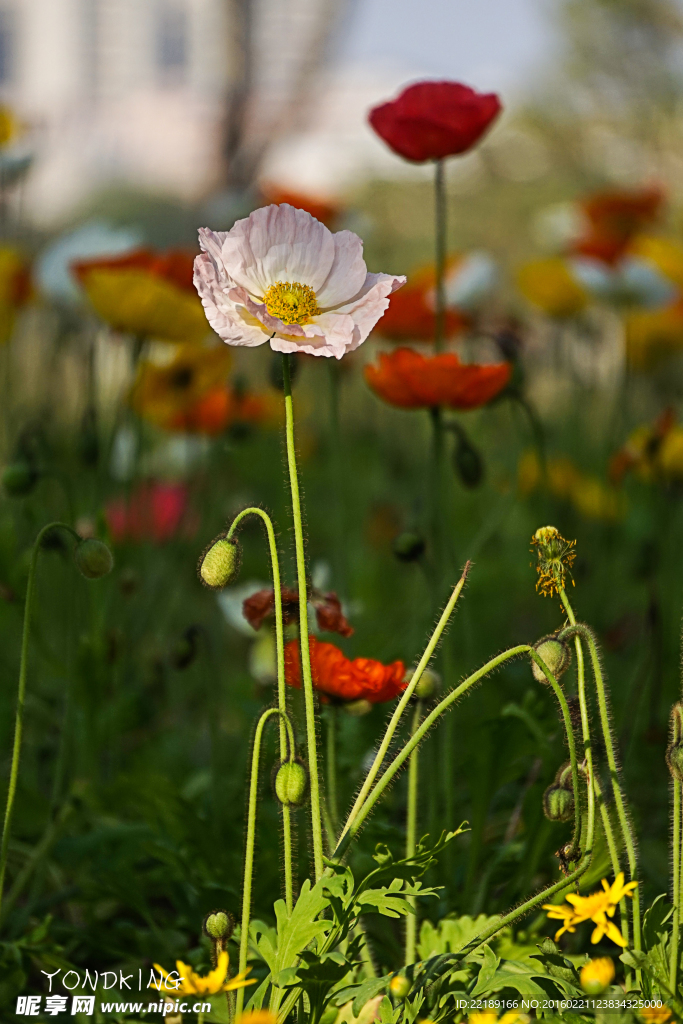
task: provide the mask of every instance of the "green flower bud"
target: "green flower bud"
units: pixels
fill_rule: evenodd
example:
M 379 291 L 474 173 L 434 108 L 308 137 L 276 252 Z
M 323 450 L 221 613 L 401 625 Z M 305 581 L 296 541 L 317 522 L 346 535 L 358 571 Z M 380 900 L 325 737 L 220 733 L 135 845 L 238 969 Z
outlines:
M 112 552 L 103 542 L 94 538 L 88 538 L 81 541 L 75 549 L 74 558 L 77 567 L 83 576 L 89 579 L 97 579 L 106 575 L 112 570 L 114 563 Z
M 569 646 L 552 635 L 541 639 L 534 645 L 534 649 L 545 663 L 557 680 L 561 677 L 569 666 L 571 659 Z M 532 673 L 536 681 L 545 683 L 549 682 L 538 664 L 532 660 Z
M 342 705 L 345 712 L 353 717 L 361 717 L 367 714 L 371 711 L 373 706 L 370 701 L 361 698 L 357 700 L 347 702 Z
M 678 742 L 667 747 L 666 756 L 666 762 L 672 777 L 680 781 L 683 780 L 683 741 Z
M 7 466 L 2 475 L 2 485 L 7 495 L 13 497 L 22 497 L 28 495 L 33 489 L 39 478 L 39 473 L 31 463 L 24 461 L 18 461 Z
M 238 573 L 240 561 L 240 549 L 237 541 L 220 535 L 210 544 L 201 557 L 198 568 L 200 579 L 210 589 L 219 590 L 226 586 Z
M 405 1000 L 411 989 L 411 983 L 409 979 L 403 975 L 398 974 L 393 976 L 389 984 L 389 988 L 390 992 L 396 999 Z
M 438 694 L 441 688 L 441 677 L 431 669 L 427 668 L 422 674 L 413 692 L 413 696 L 417 699 L 422 700 L 430 700 Z M 414 674 L 414 670 L 410 670 L 406 674 L 405 681 L 410 683 Z
M 226 942 L 230 939 L 235 925 L 234 919 L 230 913 L 224 910 L 212 910 L 205 918 L 203 922 L 203 930 L 207 937 L 215 941 Z
M 288 761 L 281 764 L 276 772 L 274 787 L 277 798 L 283 806 L 296 808 L 303 807 L 308 797 L 308 775 L 304 766 L 299 761 Z
M 574 813 L 574 800 L 572 792 L 554 783 L 546 789 L 543 799 L 544 814 L 548 820 L 553 821 L 564 822 L 571 819 Z
M 405 532 L 398 535 L 393 541 L 392 548 L 394 554 L 399 561 L 407 562 L 418 561 L 423 555 L 426 547 L 424 538 L 419 534 L 412 532 Z

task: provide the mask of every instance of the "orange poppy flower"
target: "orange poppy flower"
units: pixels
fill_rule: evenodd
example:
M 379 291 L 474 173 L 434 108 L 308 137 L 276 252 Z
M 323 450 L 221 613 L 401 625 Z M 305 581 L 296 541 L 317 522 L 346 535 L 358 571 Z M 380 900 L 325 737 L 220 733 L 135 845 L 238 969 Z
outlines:
M 631 190 L 616 190 L 594 194 L 583 201 L 581 207 L 589 225 L 586 234 L 574 245 L 574 251 L 579 254 L 598 259 L 609 264 L 615 263 L 624 253 L 632 237 L 645 226 L 655 221 L 660 213 L 665 198 L 663 192 L 657 186 Z
M 234 424 L 251 424 L 256 425 L 272 422 L 278 417 L 278 397 L 267 394 L 260 395 L 248 393 L 220 385 L 206 393 L 193 404 L 184 410 L 179 412 L 165 425 L 167 429 L 214 436 L 221 433 Z
M 341 205 L 322 198 L 268 184 L 262 184 L 261 190 L 266 204 L 288 204 L 296 208 L 306 211 L 329 228 L 336 222 L 342 211 Z
M 80 261 L 73 264 L 72 269 L 86 292 L 93 307 L 100 317 L 116 330 L 146 337 L 154 337 L 162 340 L 196 342 L 204 338 L 209 331 L 201 302 L 192 283 L 194 254 L 179 250 L 157 253 L 147 249 L 140 249 L 120 256 Z
M 388 307 L 376 327 L 376 331 L 387 339 L 395 341 L 433 341 L 436 333 L 436 316 L 433 297 L 436 285 L 436 272 L 433 266 L 422 268 L 411 275 L 407 284 L 392 294 Z M 446 337 L 453 337 L 467 327 L 470 321 L 464 312 L 451 307 L 446 309 L 444 327 Z M 458 260 L 452 258 L 447 262 L 446 275 L 457 264 Z
M 398 660 L 387 666 L 376 660 L 365 658 L 348 659 L 339 648 L 330 643 L 317 641 L 314 637 L 309 637 L 312 676 L 314 685 L 324 703 L 330 698 L 340 701 L 366 700 L 372 704 L 393 700 L 406 688 L 404 663 Z M 301 687 L 299 640 L 291 640 L 285 646 L 285 675 L 287 684 L 297 688 Z
M 402 408 L 423 408 L 445 405 L 458 410 L 469 410 L 485 405 L 504 389 L 511 377 L 511 366 L 508 362 L 482 365 L 462 363 L 456 354 L 449 353 L 428 357 L 407 348 L 399 348 L 390 354 L 379 353 L 379 366 L 368 364 L 364 369 L 365 379 L 374 392 L 387 403 Z

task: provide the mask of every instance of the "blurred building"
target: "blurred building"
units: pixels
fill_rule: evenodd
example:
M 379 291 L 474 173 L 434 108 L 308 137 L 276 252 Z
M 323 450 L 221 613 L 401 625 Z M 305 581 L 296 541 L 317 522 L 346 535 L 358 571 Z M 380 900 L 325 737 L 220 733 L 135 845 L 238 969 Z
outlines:
M 38 159 L 27 184 L 26 211 L 38 221 L 57 220 L 97 186 L 112 180 L 122 180 L 191 198 L 206 190 L 220 170 L 221 122 L 227 84 L 227 5 L 221 0 L 0 0 L 0 94 L 27 124 Z

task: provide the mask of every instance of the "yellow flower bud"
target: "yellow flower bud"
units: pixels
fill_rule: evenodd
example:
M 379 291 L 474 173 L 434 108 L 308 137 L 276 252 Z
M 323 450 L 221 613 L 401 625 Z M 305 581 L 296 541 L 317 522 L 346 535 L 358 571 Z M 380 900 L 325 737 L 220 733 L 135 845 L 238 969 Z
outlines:
M 571 658 L 570 650 L 567 644 L 553 636 L 541 638 L 534 646 L 535 650 L 558 681 L 569 666 Z M 533 659 L 531 663 L 533 677 L 537 682 L 548 683 L 547 678 L 539 665 Z
M 608 988 L 615 976 L 614 964 L 610 957 L 595 958 L 583 966 L 580 973 L 580 982 L 584 991 L 593 996 L 598 996 Z
M 240 550 L 237 541 L 219 535 L 211 544 L 202 555 L 199 565 L 199 576 L 203 583 L 210 589 L 219 590 L 226 586 L 238 573 L 240 560 Z

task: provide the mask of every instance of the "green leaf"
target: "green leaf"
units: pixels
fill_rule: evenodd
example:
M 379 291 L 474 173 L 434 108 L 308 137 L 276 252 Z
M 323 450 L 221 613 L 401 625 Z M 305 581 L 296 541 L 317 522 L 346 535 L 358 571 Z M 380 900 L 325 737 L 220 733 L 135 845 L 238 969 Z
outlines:
M 500 960 L 493 951 L 490 946 L 484 946 L 484 957 L 483 964 L 479 973 L 477 983 L 472 993 L 472 997 L 476 997 L 488 990 L 497 971 L 500 963 Z
M 660 943 L 663 935 L 667 935 L 669 930 L 666 925 L 673 913 L 673 907 L 666 901 L 666 894 L 659 894 L 645 913 L 643 921 L 643 938 L 646 950 L 649 950 Z
M 500 919 L 498 915 L 490 917 L 482 914 L 475 918 L 465 915 L 459 917 L 451 916 L 442 919 L 436 927 L 430 922 L 425 920 L 421 927 L 418 946 L 418 953 L 422 960 L 426 960 L 436 955 L 460 950 L 473 938 L 480 933 L 487 927 Z

